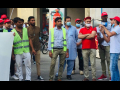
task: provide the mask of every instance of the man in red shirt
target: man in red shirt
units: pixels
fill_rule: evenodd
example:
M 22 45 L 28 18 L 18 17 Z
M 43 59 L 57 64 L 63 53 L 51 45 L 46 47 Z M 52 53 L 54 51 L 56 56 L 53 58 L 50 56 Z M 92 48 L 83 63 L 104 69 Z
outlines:
M 96 81 L 96 48 L 95 37 L 97 32 L 96 29 L 91 26 L 91 17 L 87 17 L 83 20 L 85 20 L 85 27 L 80 30 L 78 37 L 80 39 L 82 39 L 82 52 L 84 63 L 84 75 L 85 77 L 83 81 L 89 81 L 89 77 L 88 66 L 89 58 L 90 58 L 92 73 L 92 81 Z

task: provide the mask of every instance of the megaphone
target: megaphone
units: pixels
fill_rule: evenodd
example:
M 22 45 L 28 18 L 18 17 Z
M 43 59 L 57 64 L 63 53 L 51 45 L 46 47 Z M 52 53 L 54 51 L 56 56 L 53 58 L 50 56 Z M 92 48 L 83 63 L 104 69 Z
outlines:
M 93 27 L 98 27 L 99 25 L 99 23 L 100 25 L 102 20 L 94 19 L 93 19 L 92 22 Z

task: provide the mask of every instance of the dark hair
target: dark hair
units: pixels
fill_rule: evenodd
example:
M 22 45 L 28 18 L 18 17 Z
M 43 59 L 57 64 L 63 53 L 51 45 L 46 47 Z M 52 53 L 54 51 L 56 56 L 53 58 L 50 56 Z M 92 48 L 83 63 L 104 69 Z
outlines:
M 71 17 L 70 16 L 66 16 L 65 19 L 66 22 L 66 19 L 70 18 L 71 20 Z
M 119 26 L 120 23 L 120 21 L 119 23 L 116 19 L 116 21 Z
M 28 19 L 28 23 L 32 18 L 36 18 L 34 16 L 30 16 Z
M 25 22 L 23 21 L 25 20 L 18 17 L 15 17 L 13 21 L 15 23 L 17 23 L 19 21 Z
M 55 20 L 56 23 L 59 19 L 63 20 L 62 19 L 61 17 L 57 17 Z

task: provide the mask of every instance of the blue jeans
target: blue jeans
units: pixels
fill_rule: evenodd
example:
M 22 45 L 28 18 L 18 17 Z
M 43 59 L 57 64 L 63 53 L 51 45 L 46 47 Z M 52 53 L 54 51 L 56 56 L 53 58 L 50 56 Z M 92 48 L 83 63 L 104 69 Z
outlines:
M 120 81 L 119 71 L 118 66 L 119 53 L 110 53 L 110 65 L 111 77 L 111 81 Z

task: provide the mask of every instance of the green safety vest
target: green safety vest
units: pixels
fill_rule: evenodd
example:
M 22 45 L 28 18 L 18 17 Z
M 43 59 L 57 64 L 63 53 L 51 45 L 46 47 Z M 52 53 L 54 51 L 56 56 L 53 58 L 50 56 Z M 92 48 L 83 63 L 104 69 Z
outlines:
M 66 36 L 66 29 L 64 28 L 62 28 L 63 34 L 63 40 L 64 38 L 63 42 L 64 40 L 63 47 L 63 51 L 67 51 L 67 47 Z M 51 44 L 52 52 L 53 54 L 54 41 L 54 28 L 53 28 L 49 31 L 51 31 Z
M 3 32 L 8 32 L 8 30 L 4 29 L 3 28 Z
M 22 40 L 21 38 L 15 29 L 12 30 L 12 32 L 15 32 L 14 43 L 13 44 L 14 54 L 21 54 L 30 52 L 29 47 L 29 42 L 28 33 L 26 28 L 23 28 L 23 36 Z

